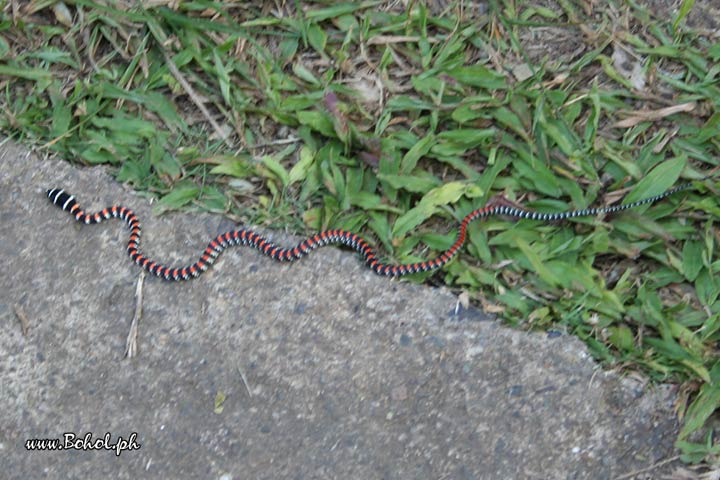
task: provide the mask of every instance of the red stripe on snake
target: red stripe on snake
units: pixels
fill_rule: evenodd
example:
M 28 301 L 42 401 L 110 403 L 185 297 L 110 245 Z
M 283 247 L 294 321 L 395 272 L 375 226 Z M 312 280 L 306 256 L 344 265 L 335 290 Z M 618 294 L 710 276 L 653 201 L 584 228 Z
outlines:
M 690 189 L 694 184 L 688 183 L 671 189 L 650 198 L 618 206 L 550 213 L 542 213 L 525 210 L 500 197 L 492 198 L 486 206 L 475 210 L 464 217 L 460 224 L 456 239 L 450 248 L 434 259 L 417 263 L 394 265 L 385 264 L 377 260 L 376 254 L 367 242 L 355 232 L 338 229 L 320 232 L 304 240 L 294 247 L 284 248 L 277 246 L 261 235 L 247 228 L 243 228 L 221 234 L 212 240 L 195 263 L 184 267 L 172 268 L 163 265 L 145 256 L 140 249 L 141 225 L 135 213 L 128 208 L 116 205 L 93 214 L 85 213 L 72 195 L 61 189 L 48 190 L 47 195 L 51 202 L 72 215 L 76 221 L 85 224 L 97 224 L 111 218 L 118 218 L 124 221 L 132 231 L 127 246 L 127 252 L 134 262 L 152 274 L 169 281 L 179 281 L 198 277 L 212 266 L 222 252 L 229 247 L 237 245 L 250 246 L 276 261 L 295 262 L 318 248 L 332 244 L 344 245 L 360 253 L 368 267 L 380 275 L 396 277 L 439 269 L 451 261 L 465 243 L 468 225 L 475 220 L 492 216 L 505 216 L 517 219 L 530 219 L 548 222 L 617 212 L 658 201 L 680 191 Z

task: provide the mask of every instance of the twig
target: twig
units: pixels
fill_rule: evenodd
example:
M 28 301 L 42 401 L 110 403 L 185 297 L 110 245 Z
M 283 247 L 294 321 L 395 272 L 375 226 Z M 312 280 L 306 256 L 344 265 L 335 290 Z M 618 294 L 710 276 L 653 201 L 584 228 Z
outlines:
M 25 312 L 22 306 L 18 304 L 14 304 L 14 311 L 21 324 L 22 332 L 23 336 L 27 337 L 28 332 L 29 328 L 29 321 Z
M 252 146 L 247 146 L 246 149 L 250 150 L 263 148 L 271 146 L 281 145 L 295 143 L 301 141 L 301 139 L 296 137 L 289 137 L 285 139 L 280 139 L 269 142 L 257 144 Z
M 638 110 L 629 112 L 629 117 L 623 120 L 616 122 L 612 127 L 619 128 L 629 128 L 639 123 L 646 121 L 656 121 L 679 112 L 692 112 L 696 107 L 698 105 L 694 102 L 687 102 L 685 103 L 679 104 L 655 110 Z
M 135 293 L 136 305 L 134 314 L 126 341 L 126 347 L 125 354 L 126 358 L 135 358 L 137 351 L 138 325 L 142 315 L 143 284 L 145 276 L 145 272 L 141 271 L 138 280 Z
M 377 35 L 367 40 L 367 45 L 384 45 L 398 43 L 414 43 L 423 40 L 423 37 L 419 36 L 399 35 Z M 429 43 L 438 43 L 440 40 L 434 37 L 428 37 L 424 39 Z
M 628 479 L 640 474 L 648 472 L 673 462 L 679 459 L 680 455 L 672 457 L 656 463 L 645 468 L 633 471 L 614 478 L 614 480 L 623 480 Z
M 252 393 L 249 387 L 246 377 L 242 368 L 238 365 L 237 368 L 240 374 L 243 384 L 244 385 L 249 397 L 252 397 Z
M 184 77 L 175 64 L 170 56 L 165 50 L 161 48 L 165 61 L 169 69 L 172 74 L 188 95 L 192 101 L 211 125 L 214 130 L 229 148 L 233 148 L 233 144 L 229 140 L 228 135 L 223 132 L 221 128 L 213 118 L 210 113 L 204 105 L 202 101 L 188 81 Z

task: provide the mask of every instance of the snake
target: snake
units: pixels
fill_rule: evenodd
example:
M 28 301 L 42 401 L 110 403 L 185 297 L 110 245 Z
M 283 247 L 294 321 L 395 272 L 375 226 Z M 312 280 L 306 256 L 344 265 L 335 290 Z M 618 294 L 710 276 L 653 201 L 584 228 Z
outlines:
M 391 277 L 399 277 L 417 273 L 437 270 L 449 263 L 458 253 L 466 241 L 468 225 L 476 220 L 496 216 L 508 217 L 516 220 L 527 219 L 545 222 L 561 221 L 581 217 L 593 217 L 606 214 L 611 214 L 660 201 L 678 192 L 692 188 L 694 183 L 685 183 L 648 198 L 619 205 L 547 213 L 527 210 L 519 207 L 502 197 L 493 197 L 484 207 L 473 210 L 462 219 L 454 243 L 446 250 L 433 259 L 420 262 L 394 265 L 381 262 L 369 242 L 355 232 L 341 229 L 334 229 L 322 231 L 303 240 L 293 247 L 285 248 L 276 245 L 265 236 L 245 227 L 221 233 L 211 240 L 197 261 L 185 267 L 172 267 L 164 265 L 146 256 L 140 249 L 141 225 L 137 215 L 130 209 L 120 205 L 114 205 L 95 213 L 85 213 L 73 195 L 60 188 L 47 189 L 47 196 L 52 203 L 72 215 L 77 222 L 87 225 L 100 223 L 111 218 L 121 219 L 131 231 L 126 250 L 133 262 L 151 274 L 168 281 L 182 281 L 199 277 L 211 268 L 223 251 L 233 246 L 249 246 L 274 260 L 282 262 L 294 262 L 308 255 L 316 249 L 329 245 L 343 245 L 359 253 L 367 266 L 376 274 Z

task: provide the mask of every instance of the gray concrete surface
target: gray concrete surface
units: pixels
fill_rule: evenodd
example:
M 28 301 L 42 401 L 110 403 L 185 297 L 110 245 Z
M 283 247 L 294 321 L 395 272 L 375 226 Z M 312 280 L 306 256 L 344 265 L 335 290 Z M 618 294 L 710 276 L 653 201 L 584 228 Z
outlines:
M 509 330 L 475 309 L 455 314 L 456 299 L 447 291 L 379 278 L 363 267 L 355 254 L 330 247 L 295 265 L 277 264 L 246 248 L 227 252 L 211 273 L 193 282 L 177 284 L 146 278 L 137 358 L 124 360 L 124 346 L 134 308 L 134 291 L 139 272 L 124 253 L 128 233 L 120 221 L 84 228 L 46 200 L 44 190 L 55 185 L 68 189 L 90 210 L 119 202 L 136 210 L 143 222 L 145 252 L 159 259 L 183 264 L 196 257 L 210 236 L 233 225 L 217 216 L 191 214 L 151 217 L 149 202 L 113 182 L 102 169 L 78 169 L 60 161 L 41 160 L 9 141 L 0 148 L 0 338 L 0 478 L 125 478 L 294 479 L 327 478 L 368 479 L 596 479 L 615 478 L 672 456 L 675 431 L 671 388 L 650 388 L 599 369 L 576 338 Z M 140 449 L 116 454 L 110 451 L 26 451 L 26 440 L 62 438 L 65 432 L 127 438 L 135 431 Z M 25 311 L 30 329 L 25 337 L 14 310 L 17 305 Z M 225 395 L 222 412 L 214 412 L 218 393 Z M 658 478 L 658 470 L 632 478 Z

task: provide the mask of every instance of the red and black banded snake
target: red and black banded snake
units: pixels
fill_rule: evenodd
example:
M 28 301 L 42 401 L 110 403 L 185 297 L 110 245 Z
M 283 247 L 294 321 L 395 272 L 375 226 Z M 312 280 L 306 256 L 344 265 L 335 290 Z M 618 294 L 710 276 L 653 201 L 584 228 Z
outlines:
M 265 255 L 277 261 L 293 262 L 307 255 L 317 248 L 332 244 L 344 245 L 360 253 L 368 267 L 380 275 L 396 277 L 439 269 L 452 260 L 465 243 L 468 225 L 475 220 L 495 216 L 503 216 L 519 219 L 529 219 L 547 222 L 614 213 L 659 201 L 675 193 L 692 188 L 693 183 L 686 183 L 649 198 L 621 205 L 550 213 L 543 213 L 524 210 L 501 198 L 492 199 L 486 206 L 475 210 L 464 217 L 460 224 L 455 242 L 448 249 L 432 260 L 414 263 L 395 265 L 382 263 L 369 243 L 356 233 L 340 229 L 323 231 L 308 238 L 291 248 L 279 247 L 262 235 L 244 228 L 220 234 L 211 241 L 196 262 L 188 266 L 175 268 L 165 266 L 145 256 L 140 249 L 141 225 L 135 213 L 126 207 L 116 205 L 94 213 L 85 213 L 72 194 L 57 188 L 48 190 L 47 195 L 51 202 L 72 215 L 76 221 L 85 224 L 96 224 L 111 218 L 119 218 L 127 224 L 131 231 L 126 250 L 134 262 L 152 274 L 169 281 L 188 280 L 199 276 L 210 268 L 225 249 L 235 245 L 251 246 Z

